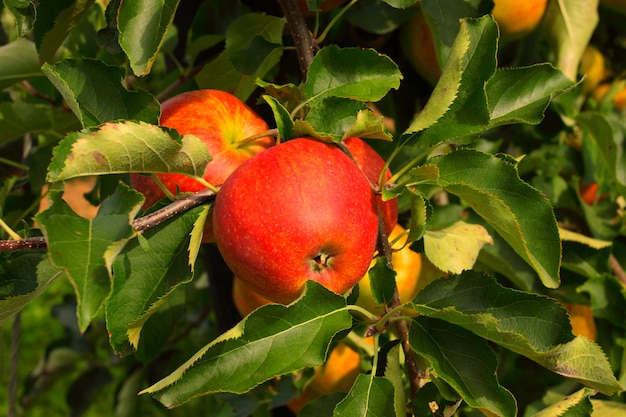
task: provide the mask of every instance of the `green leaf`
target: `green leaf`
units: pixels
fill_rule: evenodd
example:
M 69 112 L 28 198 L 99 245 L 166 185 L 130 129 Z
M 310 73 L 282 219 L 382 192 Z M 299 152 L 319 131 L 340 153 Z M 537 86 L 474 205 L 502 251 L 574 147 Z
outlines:
M 492 78 L 488 80 L 486 87 L 491 119 L 488 128 L 508 124 L 518 123 L 539 124 L 543 119 L 545 110 L 554 96 L 573 86 L 574 83 L 549 64 L 538 64 L 533 66 L 502 69 L 498 69 Z
M 598 13 L 598 0 L 569 0 L 565 2 L 561 1 L 549 2 L 542 20 L 542 31 L 544 36 L 551 44 L 553 52 L 556 56 L 554 65 L 559 69 L 571 80 L 576 80 L 579 64 L 584 50 L 588 44 L 599 20 Z
M 309 135 L 320 139 L 331 138 L 333 142 L 338 142 L 345 138 L 345 132 L 349 131 L 356 122 L 356 118 L 358 113 L 366 109 L 365 104 L 359 101 L 337 97 L 328 97 L 319 102 L 316 107 L 312 108 L 307 115 L 305 121 L 297 120 L 294 125 L 294 136 L 304 136 Z
M 537 413 L 533 414 L 532 417 L 543 417 L 566 416 L 570 417 L 581 416 L 590 416 L 595 409 L 590 400 L 591 396 L 595 395 L 595 391 L 589 388 L 583 388 L 546 408 Z
M 324 98 L 333 97 L 348 98 L 361 101 L 377 101 L 384 97 L 390 89 L 398 89 L 402 76 L 396 64 L 388 57 L 372 49 L 350 48 L 342 48 L 332 45 L 323 48 L 316 54 L 309 68 L 304 86 L 304 93 L 310 106 L 314 107 L 322 103 Z
M 273 113 L 276 124 L 281 140 L 288 140 L 294 137 L 293 134 L 294 123 L 288 111 L 277 99 L 272 96 L 268 95 L 263 95 L 262 97 L 270 107 Z
M 350 327 L 352 321 L 344 298 L 326 289 L 314 281 L 309 281 L 302 297 L 290 306 L 271 304 L 257 309 L 236 326 L 204 347 L 173 373 L 142 392 L 151 394 L 167 407 L 175 407 L 197 396 L 217 392 L 245 393 L 266 380 L 304 368 L 321 365 L 326 357 L 330 341 L 337 333 Z
M 517 411 L 516 401 L 512 394 L 499 384 L 496 374 L 497 361 L 495 355 L 485 340 L 464 329 L 444 321 L 425 317 L 417 317 L 412 320 L 409 333 L 409 338 L 412 349 L 420 355 L 425 357 L 430 363 L 437 376 L 445 381 L 457 391 L 469 406 L 479 409 L 489 415 L 512 417 L 516 415 Z
M 395 416 L 400 417 L 405 416 L 406 410 L 406 396 L 403 379 L 404 371 L 403 365 L 400 360 L 403 354 L 401 351 L 401 346 L 399 343 L 390 348 L 386 357 L 384 375 L 394 386 L 394 404 Z
M 137 239 L 131 240 L 114 261 L 112 267 L 114 277 L 112 294 L 106 306 L 106 315 L 107 327 L 110 334 L 110 343 L 116 353 L 122 355 L 131 353 L 131 347 L 136 348 L 140 344 L 144 325 L 168 300 L 177 287 L 190 281 L 193 277 L 193 260 L 197 255 L 190 250 L 191 232 L 197 219 L 206 207 L 197 207 L 146 231 L 142 235 L 149 243 L 148 249 L 144 249 Z
M 391 300 L 394 294 L 396 286 L 395 275 L 396 277 L 396 272 L 388 266 L 387 260 L 384 256 L 376 257 L 376 263 L 373 267 L 369 269 L 368 273 L 370 280 L 371 293 L 374 300 L 377 304 L 388 304 Z
M 62 273 L 51 265 L 46 255 L 40 252 L 21 251 L 12 253 L 0 253 L 0 325 L 1 325 L 44 292 Z
M 111 293 L 111 264 L 117 254 L 134 234 L 130 223 L 139 210 L 142 202 L 142 196 L 121 183 L 114 193 L 102 202 L 95 218 L 90 220 L 76 215 L 62 199 L 60 191 L 52 191 L 50 195 L 51 207 L 36 216 L 48 245 L 50 260 L 57 267 L 63 270 L 72 284 L 76 294 L 79 329 L 84 332 Z
M 34 43 L 25 38 L 21 38 L 0 47 L 0 61 L 2 64 L 0 67 L 0 89 L 3 89 L 21 81 L 36 77 L 40 77 L 44 75 L 41 71 L 37 53 Z
M 34 25 L 34 37 L 39 55 L 39 60 L 41 63 L 51 61 L 59 48 L 63 43 L 72 29 L 76 26 L 83 16 L 91 6 L 95 0 L 39 0 L 37 7 L 37 18 Z
M 383 416 L 396 415 L 390 408 L 390 405 L 394 403 L 394 386 L 389 380 L 383 377 L 377 377 L 373 375 L 359 374 L 350 391 L 342 401 L 338 403 L 333 413 L 333 417 Z
M 131 67 L 135 75 L 143 76 L 148 74 L 165 39 L 167 32 L 171 25 L 180 0 L 123 0 L 120 5 L 117 18 L 119 33 L 119 43 L 129 59 Z
M 432 158 L 429 162 L 440 168 L 438 183 L 447 191 L 460 197 L 477 213 L 492 226 L 519 255 L 535 270 L 545 287 L 554 288 L 559 284 L 559 273 L 561 257 L 561 244 L 556 219 L 549 201 L 542 194 L 520 179 L 517 172 L 517 162 L 509 157 L 500 157 L 468 149 L 451 152 L 440 157 Z
M 53 132 L 56 134 L 63 134 L 80 128 L 80 123 L 74 114 L 61 108 L 54 108 L 48 105 L 30 103 L 22 101 L 17 101 L 13 102 L 0 102 L 0 145 L 15 139 L 20 138 L 27 133 L 48 132 Z
M 444 272 L 458 274 L 465 270 L 472 269 L 475 263 L 479 253 L 483 246 L 493 244 L 493 240 L 485 228 L 477 224 L 469 224 L 463 221 L 459 221 L 446 228 L 437 230 L 428 230 L 424 236 L 424 246 L 425 254 L 432 263 L 439 269 Z
M 257 79 L 265 77 L 271 69 L 279 63 L 283 51 L 282 42 L 285 22 L 283 18 L 255 13 L 248 13 L 236 19 L 230 24 L 226 33 L 226 45 L 224 50 L 214 59 L 206 65 L 196 77 L 199 87 L 208 89 L 215 88 L 228 91 L 244 101 L 248 99 L 256 87 Z M 264 54 L 254 50 L 259 45 L 263 46 Z M 254 53 L 254 60 L 248 61 L 250 53 Z
M 124 87 L 123 82 L 125 75 L 121 68 L 109 66 L 100 61 L 85 59 L 78 60 L 68 59 L 51 65 L 46 63 L 42 67 L 43 72 L 61 93 L 68 105 L 80 120 L 84 128 L 96 126 L 106 122 L 122 119 L 128 119 L 158 124 L 160 109 L 158 101 L 146 90 L 129 91 Z
M 6 7 L 13 15 L 16 21 L 17 31 L 17 36 L 21 38 L 32 30 L 36 16 L 36 10 L 35 3 L 31 0 L 4 0 L 3 2 Z M 0 62 L 7 62 L 1 59 L 0 58 Z
M 162 172 L 186 174 L 191 176 L 202 177 L 205 168 L 210 159 L 206 145 L 195 136 L 187 135 L 182 138 L 174 131 L 141 122 L 126 121 L 119 123 L 106 123 L 97 130 L 85 130 L 73 133 L 64 138 L 54 150 L 52 160 L 49 166 L 48 179 L 53 182 L 80 176 L 133 172 L 142 172 L 151 173 Z
M 467 271 L 460 275 L 434 281 L 419 292 L 413 303 L 413 307 L 419 315 L 440 319 L 462 327 L 484 338 L 529 358 L 555 373 L 568 377 L 608 395 L 621 389 L 601 348 L 589 339 L 582 337 L 574 338 L 566 310 L 555 300 L 535 294 L 502 287 L 493 278 L 474 271 Z
M 489 113 L 484 83 L 494 74 L 496 67 L 496 54 L 498 29 L 491 15 L 474 20 L 465 19 L 461 21 L 461 26 L 439 80 L 432 93 L 424 109 L 418 114 L 404 133 L 406 143 L 422 147 L 429 147 L 442 142 L 464 142 L 485 130 L 489 121 Z

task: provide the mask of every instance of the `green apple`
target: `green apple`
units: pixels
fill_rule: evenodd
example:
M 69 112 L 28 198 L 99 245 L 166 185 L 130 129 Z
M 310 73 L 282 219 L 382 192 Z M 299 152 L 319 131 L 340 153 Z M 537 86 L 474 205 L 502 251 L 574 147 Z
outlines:
M 245 161 L 275 144 L 274 138 L 270 136 L 262 136 L 252 140 L 248 139 L 268 131 L 268 125 L 263 119 L 238 98 L 228 92 L 217 90 L 196 90 L 179 94 L 163 102 L 161 106 L 162 112 L 160 119 L 160 125 L 176 129 L 181 134 L 192 134 L 201 139 L 206 145 L 212 160 L 207 166 L 203 176 L 206 181 L 215 186 L 221 185 L 231 173 Z M 144 208 L 150 207 L 166 195 L 152 177 L 139 174 L 131 174 L 131 185 L 145 196 Z M 204 185 L 186 176 L 178 174 L 156 174 L 158 178 L 173 195 L 178 190 L 182 193 L 195 192 L 205 189 Z M 214 241 L 210 220 L 202 241 Z
M 356 164 L 335 145 L 307 138 L 297 138 L 271 148 L 244 163 L 227 178 L 217 196 L 213 209 L 213 227 L 217 245 L 227 265 L 243 283 L 262 296 L 274 302 L 289 303 L 299 296 L 308 280 L 314 280 L 336 293 L 343 294 L 354 286 L 367 272 L 376 247 L 378 231 L 378 217 L 375 195 L 368 180 Z

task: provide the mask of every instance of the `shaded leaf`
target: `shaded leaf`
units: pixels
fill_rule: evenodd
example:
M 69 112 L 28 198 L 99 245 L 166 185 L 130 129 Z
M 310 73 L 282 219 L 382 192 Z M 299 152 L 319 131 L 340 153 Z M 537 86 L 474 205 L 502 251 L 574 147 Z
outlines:
M 119 32 L 119 43 L 129 59 L 131 67 L 135 75 L 143 76 L 148 74 L 165 39 L 167 32 L 171 25 L 180 0 L 122 0 L 118 12 L 117 20 Z
M 174 131 L 141 122 L 126 121 L 118 123 L 106 123 L 96 130 L 85 130 L 70 134 L 64 138 L 54 150 L 52 160 L 49 166 L 48 179 L 53 182 L 80 176 L 132 172 L 154 173 L 158 172 L 179 173 L 191 176 L 201 177 L 210 158 L 205 144 L 195 136 L 187 135 L 182 138 Z
M 67 59 L 51 65 L 46 63 L 42 67 L 43 72 L 63 96 L 68 105 L 80 120 L 84 127 L 91 127 L 107 122 L 123 119 L 142 121 L 149 123 L 158 124 L 160 110 L 159 103 L 151 94 L 144 90 L 129 91 L 123 86 L 124 72 L 121 68 L 109 66 L 98 60 L 80 59 L 81 60 Z
M 36 10 L 35 3 L 31 0 L 4 0 L 3 3 L 13 15 L 15 19 L 17 28 L 17 36 L 21 38 L 26 34 L 32 30 L 36 16 Z M 0 59 L 0 62 L 7 62 Z
M 35 77 L 40 77 L 44 75 L 41 71 L 37 53 L 34 43 L 25 38 L 21 38 L 1 46 L 0 47 L 0 61 L 2 64 L 0 67 L 0 89 L 3 89 L 21 81 Z
M 112 260 L 134 233 L 130 223 L 140 209 L 142 196 L 121 183 L 114 193 L 102 202 L 94 219 L 87 219 L 76 215 L 62 199 L 59 191 L 50 192 L 51 204 L 50 208 L 38 214 L 36 218 L 47 241 L 51 262 L 57 267 L 63 270 L 72 284 L 76 294 L 78 323 L 81 331 L 85 331 L 111 293 L 112 286 L 110 273 Z
M 559 285 L 559 272 L 561 257 L 561 244 L 556 219 L 549 201 L 538 191 L 520 179 L 517 172 L 517 162 L 509 157 L 500 157 L 472 150 L 460 150 L 438 157 L 432 158 L 429 162 L 440 168 L 438 183 L 447 191 L 460 197 L 477 213 L 495 229 L 500 236 L 535 270 L 546 287 L 553 288 Z
M 64 109 L 59 109 L 46 105 L 29 103 L 22 101 L 16 101 L 14 102 L 0 102 L 0 144 L 2 144 L 21 137 L 27 133 L 32 133 L 50 131 L 63 134 L 80 128 L 80 122 L 73 113 Z
M 72 29 L 76 26 L 83 16 L 91 6 L 95 0 L 39 0 L 37 7 L 37 18 L 34 25 L 34 37 L 39 56 L 40 63 L 51 61 L 59 48 L 63 43 Z
M 146 231 L 142 235 L 149 243 L 148 248 L 143 248 L 137 238 L 130 241 L 114 261 L 112 267 L 114 277 L 112 294 L 106 305 L 106 321 L 110 336 L 110 343 L 116 353 L 123 355 L 131 353 L 131 347 L 136 348 L 140 342 L 144 324 L 155 314 L 177 287 L 190 281 L 193 277 L 193 267 L 191 263 L 196 254 L 190 252 L 190 234 L 199 215 L 204 211 L 206 207 L 197 207 Z
M 142 392 L 151 394 L 167 407 L 175 407 L 196 396 L 217 392 L 244 393 L 268 379 L 304 368 L 321 365 L 325 359 L 330 341 L 337 333 L 350 327 L 352 319 L 346 308 L 346 303 L 344 298 L 326 289 L 314 281 L 308 281 L 305 294 L 290 306 L 275 304 L 266 305 L 256 310 L 236 326 L 204 347 L 172 374 Z
M 437 320 L 427 317 L 417 317 L 412 320 L 409 335 L 412 350 L 428 359 L 437 376 L 445 381 L 458 392 L 468 405 L 486 412 L 488 415 L 513 417 L 518 413 L 515 399 L 511 393 L 499 384 L 496 374 L 497 360 L 487 341 L 464 329 L 441 320 Z

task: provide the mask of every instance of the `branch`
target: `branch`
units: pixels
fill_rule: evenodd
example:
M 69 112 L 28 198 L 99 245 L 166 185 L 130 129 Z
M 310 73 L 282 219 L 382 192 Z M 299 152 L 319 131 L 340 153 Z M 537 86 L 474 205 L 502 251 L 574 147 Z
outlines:
M 319 49 L 307 26 L 302 13 L 295 0 L 279 0 L 281 8 L 286 18 L 291 35 L 294 41 L 303 80 L 305 80 L 308 69 L 313 59 L 315 53 Z
M 619 262 L 615 256 L 615 255 L 611 254 L 609 257 L 609 264 L 610 268 L 613 273 L 619 280 L 622 284 L 622 285 L 626 285 L 626 273 Z
M 131 223 L 132 227 L 136 232 L 140 232 L 156 226 L 177 215 L 193 208 L 206 203 L 215 198 L 216 194 L 212 190 L 206 189 L 195 193 L 182 196 L 170 204 L 158 210 L 143 217 L 137 218 Z M 15 240 L 0 240 L 0 252 L 23 250 L 43 249 L 48 247 L 44 237 L 32 237 L 27 239 Z

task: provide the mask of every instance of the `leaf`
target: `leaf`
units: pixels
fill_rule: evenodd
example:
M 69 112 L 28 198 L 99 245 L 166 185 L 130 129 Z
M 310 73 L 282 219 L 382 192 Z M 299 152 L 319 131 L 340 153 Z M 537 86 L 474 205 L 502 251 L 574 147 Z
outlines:
M 462 221 L 458 221 L 452 225 L 443 229 L 427 231 L 423 238 L 425 253 L 428 258 L 436 267 L 444 272 L 457 274 L 463 271 L 473 268 L 479 253 L 483 246 L 493 244 L 493 240 L 485 228 L 477 224 L 469 224 Z
M 44 253 L 23 251 L 21 252 L 0 254 L 0 326 L 44 292 L 55 280 L 61 276 L 62 272 L 52 266 Z
M 50 192 L 51 207 L 35 216 L 48 243 L 49 256 L 52 264 L 64 271 L 74 288 L 77 300 L 77 316 L 80 330 L 84 332 L 111 293 L 111 263 L 124 245 L 134 234 L 130 223 L 140 209 L 142 196 L 121 183 L 114 194 L 102 201 L 95 218 L 90 220 L 76 215 L 62 199 L 59 191 Z
M 413 301 L 413 308 L 420 315 L 443 320 L 464 328 L 484 338 L 531 359 L 555 373 L 568 377 L 608 395 L 621 389 L 601 348 L 589 339 L 582 337 L 574 338 L 566 310 L 555 300 L 535 294 L 503 287 L 490 277 L 474 271 L 467 271 L 462 274 L 445 279 L 438 279 L 421 290 Z
M 498 69 L 492 78 L 488 80 L 486 87 L 491 118 L 489 128 L 502 125 L 517 123 L 539 124 L 543 119 L 545 110 L 554 96 L 573 86 L 574 83 L 549 64 L 538 64 L 533 66 L 502 69 Z
M 491 15 L 474 20 L 465 19 L 461 21 L 461 26 L 439 80 L 423 110 L 417 115 L 403 135 L 405 143 L 423 147 L 429 147 L 442 142 L 455 142 L 462 143 L 485 130 L 489 121 L 489 113 L 485 88 L 485 83 L 494 73 L 496 69 L 497 27 Z
M 389 267 L 387 259 L 383 256 L 376 257 L 376 264 L 368 270 L 369 279 L 369 284 L 371 288 L 371 293 L 374 300 L 377 304 L 388 304 L 391 300 L 394 294 L 396 287 L 396 272 Z
M 79 119 L 84 127 L 90 127 L 121 119 L 128 119 L 158 124 L 160 109 L 158 101 L 149 93 L 144 90 L 129 91 L 123 86 L 124 72 L 121 68 L 109 66 L 98 60 L 82 59 L 67 59 L 51 65 L 46 63 L 42 67 L 43 72 L 63 96 L 68 105 Z
M 173 373 L 142 392 L 151 394 L 168 408 L 177 406 L 196 396 L 219 392 L 244 393 L 268 379 L 304 368 L 321 365 L 326 357 L 330 341 L 337 333 L 350 327 L 352 320 L 343 297 L 333 293 L 314 281 L 309 281 L 302 297 L 293 304 L 286 306 L 275 304 L 266 305 L 256 310 L 236 326 L 204 347 Z
M 32 30 L 36 16 L 36 8 L 34 2 L 31 0 L 4 0 L 4 4 L 8 10 L 12 13 L 15 19 L 17 28 L 17 35 L 20 39 Z M 0 62 L 7 62 L 0 58 Z
M 404 370 L 403 365 L 400 361 L 401 355 L 401 344 L 395 344 L 389 351 L 386 357 L 386 364 L 384 372 L 384 376 L 394 385 L 394 409 L 397 417 L 401 417 L 405 415 L 406 411 L 406 394 L 404 390 L 404 384 L 403 380 Z
M 603 240 L 595 239 L 590 237 L 567 229 L 559 228 L 559 232 L 560 236 L 563 241 L 570 241 L 580 243 L 585 245 L 591 248 L 598 250 L 611 246 L 613 242 Z
M 43 76 L 41 71 L 37 53 L 34 43 L 25 38 L 21 38 L 1 46 L 0 47 L 0 62 L 2 62 L 2 66 L 0 66 L 0 89 L 4 89 L 18 82 L 35 77 L 39 77 Z
M 584 388 L 572 394 L 544 409 L 539 412 L 532 415 L 532 417 L 545 417 L 568 416 L 587 416 L 592 415 L 592 411 L 595 411 L 595 407 L 593 407 L 589 397 L 595 395 L 595 391 L 589 388 Z M 567 413 L 575 413 L 573 414 L 565 414 Z
M 92 175 L 134 172 L 156 173 L 161 172 L 185 174 L 191 176 L 202 177 L 205 168 L 210 159 L 206 145 L 195 136 L 187 135 L 181 139 L 175 131 L 142 122 L 125 121 L 118 123 L 106 123 L 97 130 L 85 130 L 73 133 L 65 137 L 53 151 L 53 157 L 48 169 L 48 180 L 52 182 L 66 180 L 74 177 Z
M 180 0 L 122 0 L 119 9 L 117 18 L 119 33 L 119 43 L 128 57 L 134 74 L 138 76 L 143 76 L 148 74 L 164 41 L 167 32 L 171 25 Z
M 22 101 L 17 101 L 13 102 L 0 102 L 0 145 L 15 139 L 19 138 L 28 133 L 35 133 L 40 132 L 53 131 L 58 134 L 63 134 L 80 128 L 80 123 L 73 113 L 63 109 L 54 108 L 48 105 L 30 103 Z
M 63 43 L 72 29 L 76 26 L 83 16 L 91 6 L 95 0 L 40 0 L 37 5 L 37 18 L 34 25 L 34 37 L 39 56 L 40 63 L 51 61 L 59 48 Z
M 285 22 L 283 18 L 255 13 L 248 13 L 236 19 L 227 27 L 225 49 L 214 59 L 206 65 L 196 77 L 199 87 L 207 89 L 214 88 L 231 92 L 243 101 L 248 99 L 256 87 L 256 81 L 266 76 L 270 70 L 278 64 L 283 53 L 282 38 Z M 261 54 L 254 50 L 256 45 L 262 45 L 265 52 Z M 255 60 L 248 62 L 246 57 L 254 51 Z
M 389 57 L 380 54 L 372 49 L 350 48 L 341 48 L 334 45 L 322 47 L 315 56 L 309 68 L 304 86 L 304 93 L 311 108 L 316 106 L 328 97 L 349 98 L 355 100 L 376 102 L 386 95 L 389 89 L 398 89 L 402 76 L 397 66 Z
M 359 374 L 350 391 L 342 401 L 338 403 L 333 413 L 333 417 L 384 416 L 396 415 L 394 411 L 390 409 L 390 405 L 394 403 L 394 388 L 392 383 L 387 379 L 383 377 L 378 377 L 361 373 Z
M 122 355 L 131 353 L 131 346 L 135 348 L 141 343 L 141 338 L 145 323 L 152 317 L 178 287 L 190 281 L 193 277 L 193 268 L 190 264 L 197 254 L 190 252 L 190 234 L 199 215 L 204 211 L 206 207 L 197 207 L 146 231 L 141 235 L 149 242 L 149 247 L 145 250 L 137 239 L 133 239 L 116 258 L 112 265 L 114 279 L 112 294 L 106 305 L 106 320 L 111 345 L 116 353 Z
M 561 257 L 561 245 L 556 219 L 549 201 L 538 191 L 520 179 L 517 172 L 517 162 L 509 157 L 500 157 L 468 149 L 451 152 L 440 157 L 432 158 L 429 162 L 440 168 L 438 183 L 447 191 L 460 197 L 477 213 L 495 229 L 500 236 L 535 270 L 545 287 L 554 288 L 559 284 L 559 272 Z
M 262 97 L 270 107 L 273 113 L 274 117 L 281 140 L 288 140 L 294 137 L 293 132 L 294 123 L 288 111 L 277 99 L 272 96 L 268 95 L 263 95 Z
M 551 44 L 553 52 L 556 56 L 554 65 L 563 72 L 571 80 L 575 82 L 581 57 L 599 21 L 597 0 L 570 0 L 550 2 L 543 17 L 541 30 L 544 36 Z
M 445 381 L 457 391 L 469 406 L 479 409 L 489 415 L 511 417 L 516 416 L 517 408 L 515 399 L 511 393 L 499 384 L 496 374 L 497 361 L 495 355 L 486 341 L 466 330 L 444 321 L 425 317 L 417 317 L 412 320 L 409 335 L 409 339 L 412 349 L 420 355 L 425 357 L 430 363 L 437 376 Z

